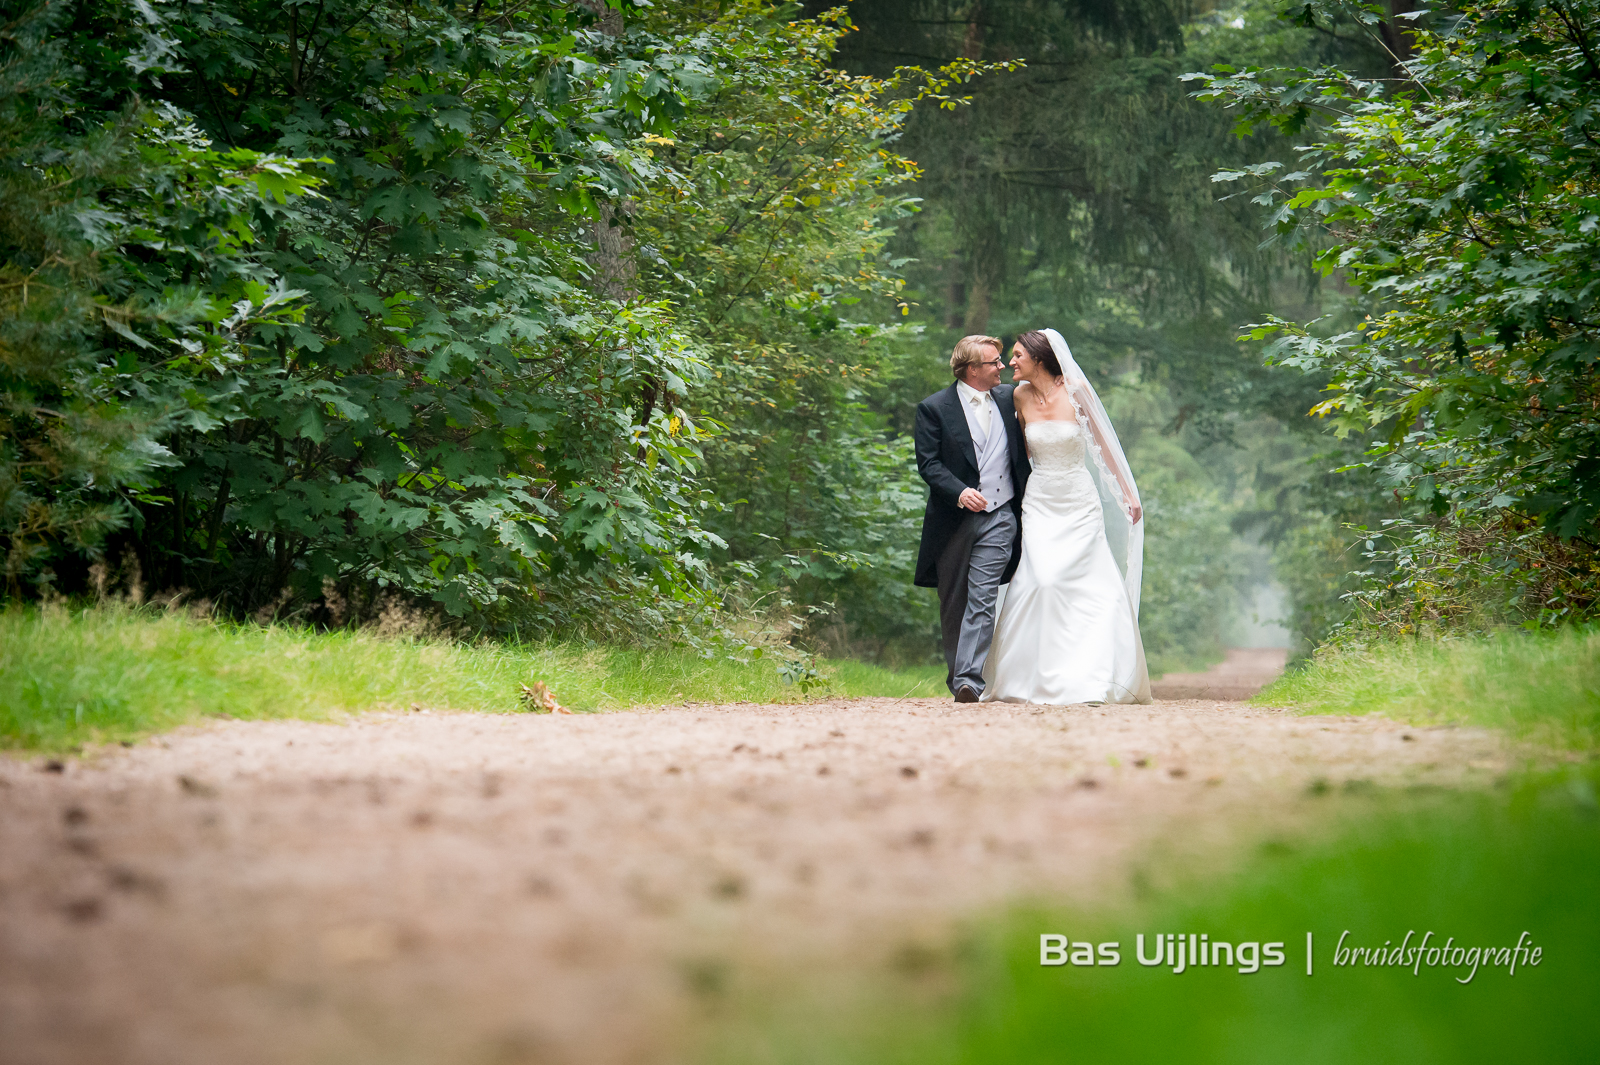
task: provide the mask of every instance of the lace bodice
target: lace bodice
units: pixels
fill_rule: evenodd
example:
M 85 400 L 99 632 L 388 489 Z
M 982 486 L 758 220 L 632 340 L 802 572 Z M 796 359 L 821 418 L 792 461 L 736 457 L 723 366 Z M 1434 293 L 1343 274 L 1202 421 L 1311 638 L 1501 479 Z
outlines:
M 1027 422 L 1025 429 L 1034 475 L 1064 475 L 1086 468 L 1087 436 L 1081 425 L 1075 422 L 1050 420 Z

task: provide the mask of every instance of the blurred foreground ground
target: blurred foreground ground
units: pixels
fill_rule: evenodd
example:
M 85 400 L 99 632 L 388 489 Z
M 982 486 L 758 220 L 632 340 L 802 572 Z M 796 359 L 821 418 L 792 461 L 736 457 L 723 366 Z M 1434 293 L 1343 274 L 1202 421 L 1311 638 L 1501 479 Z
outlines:
M 1380 718 L 1314 718 L 1202 700 L 1101 708 L 958 707 L 945 700 L 875 699 L 788 706 L 696 706 L 575 717 L 420 713 L 360 716 L 345 724 L 227 721 L 69 762 L 0 758 L 0 1061 L 8 1065 L 168 1065 L 645 1063 L 689 1060 L 695 1032 L 722 999 L 762 973 L 830 970 L 892 980 L 966 917 L 1014 898 L 1097 899 L 1128 890 L 1130 863 L 1159 853 L 1224 854 L 1239 832 L 1308 822 L 1322 792 L 1341 785 L 1487 784 L 1512 757 L 1498 735 L 1466 729 L 1406 727 Z

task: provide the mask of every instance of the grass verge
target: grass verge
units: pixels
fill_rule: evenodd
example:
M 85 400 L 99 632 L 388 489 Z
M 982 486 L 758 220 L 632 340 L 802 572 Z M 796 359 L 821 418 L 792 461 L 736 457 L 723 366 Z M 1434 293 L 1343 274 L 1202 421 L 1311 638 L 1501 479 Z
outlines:
M 1543 633 L 1508 633 L 1495 636 L 1431 641 L 1422 639 L 1377 643 L 1364 648 L 1323 653 L 1303 669 L 1284 675 L 1254 698 L 1257 705 L 1288 706 L 1311 714 L 1380 714 L 1423 723 L 1460 723 L 1505 729 L 1510 734 L 1576 750 L 1594 750 L 1600 738 L 1600 630 L 1576 628 Z
M 785 1011 L 784 1002 L 804 1001 L 803 991 L 751 1008 L 760 1017 L 726 1020 L 703 1060 L 716 1065 L 758 1060 L 776 1065 L 1064 1065 L 1118 1061 L 1165 1061 L 1269 1065 L 1367 1062 L 1405 1064 L 1600 1061 L 1600 1030 L 1587 1019 L 1600 994 L 1600 911 L 1592 904 L 1600 885 L 1600 813 L 1595 799 L 1596 770 L 1541 775 L 1488 793 L 1381 793 L 1331 800 L 1342 804 L 1328 827 L 1307 840 L 1271 839 L 1219 876 L 1157 891 L 1149 888 L 1151 869 L 1131 875 L 1124 905 L 1097 911 L 1063 905 L 1032 906 L 980 921 L 966 937 L 910 974 L 885 964 L 878 984 L 901 989 L 876 1003 L 870 1016 L 852 1016 L 850 1006 L 812 1017 Z M 1140 964 L 1136 936 L 1143 933 L 1146 953 L 1166 933 L 1240 945 L 1281 944 L 1282 965 L 1221 964 L 1203 968 Z M 1118 943 L 1120 964 L 1041 966 L 1040 936 L 1048 933 L 1091 945 Z M 1450 948 L 1450 954 L 1423 954 L 1415 969 L 1395 948 L 1419 945 Z M 1520 942 L 1526 948 L 1513 970 L 1504 956 Z M 1306 933 L 1313 934 L 1313 973 L 1306 972 Z M 1383 955 L 1342 953 L 1341 946 L 1388 950 Z M 1466 952 L 1480 950 L 1475 973 Z
M 219 624 L 116 606 L 81 609 L 13 609 L 0 614 L 0 747 L 61 751 L 86 743 L 130 740 L 209 716 L 324 718 L 346 712 L 410 706 L 503 713 L 521 711 L 520 686 L 542 680 L 570 709 L 589 711 L 678 702 L 797 702 L 806 696 L 782 678 L 771 659 L 742 664 L 722 658 L 704 659 L 689 651 L 588 648 L 556 643 L 523 646 L 381 639 L 357 632 L 316 633 L 287 627 Z M 943 669 L 901 674 L 857 662 L 822 662 L 818 670 L 826 684 L 812 695 L 899 696 L 940 691 Z

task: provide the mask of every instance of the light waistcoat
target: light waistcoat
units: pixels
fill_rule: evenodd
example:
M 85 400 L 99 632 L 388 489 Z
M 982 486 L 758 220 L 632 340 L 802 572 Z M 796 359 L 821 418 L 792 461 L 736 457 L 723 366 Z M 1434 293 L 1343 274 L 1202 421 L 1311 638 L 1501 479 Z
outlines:
M 989 408 L 987 433 L 982 426 L 971 404 L 964 403 L 967 412 L 969 429 L 972 433 L 980 477 L 978 489 L 988 502 L 986 512 L 990 512 L 1010 502 L 1015 495 L 1011 472 L 1010 454 L 1005 425 L 1000 411 L 992 396 L 984 395 Z

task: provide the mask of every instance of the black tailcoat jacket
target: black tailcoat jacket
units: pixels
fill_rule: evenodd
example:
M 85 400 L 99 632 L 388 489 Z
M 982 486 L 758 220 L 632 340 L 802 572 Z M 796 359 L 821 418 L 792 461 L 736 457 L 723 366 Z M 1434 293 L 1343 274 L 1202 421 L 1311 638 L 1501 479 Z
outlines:
M 964 517 L 970 513 L 957 505 L 962 490 L 979 486 L 979 472 L 975 447 L 955 383 L 922 401 L 917 407 L 914 434 L 918 471 L 930 487 L 914 580 L 916 586 L 937 587 L 937 561 Z M 996 385 L 990 392 L 1007 434 L 1014 498 L 1008 505 L 1020 516 L 1023 494 L 1031 468 L 1012 399 L 1013 385 Z M 1010 580 L 1020 560 L 1020 522 L 1002 584 Z

